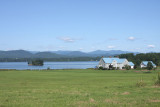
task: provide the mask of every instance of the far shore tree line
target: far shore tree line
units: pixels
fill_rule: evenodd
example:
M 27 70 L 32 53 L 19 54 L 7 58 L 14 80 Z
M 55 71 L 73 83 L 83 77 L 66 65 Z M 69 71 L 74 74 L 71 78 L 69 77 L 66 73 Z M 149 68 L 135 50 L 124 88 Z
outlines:
M 160 53 L 145 53 L 147 54 L 142 53 L 134 55 L 133 53 L 129 53 L 125 54 L 122 54 L 118 55 L 119 58 L 125 58 L 129 61 L 133 62 L 135 64 L 135 68 L 139 68 L 140 67 L 140 63 L 143 61 L 151 61 L 158 66 L 160 66 Z M 37 58 L 44 61 L 69 61 L 67 62 L 72 61 L 98 61 L 102 58 L 100 57 L 79 57 L 65 58 L 61 57 L 63 58 Z M 38 59 L 36 58 L 0 58 L 0 62 L 28 62 L 34 60 Z M 115 56 L 111 56 L 113 57 L 117 57 L 117 56 L 116 54 Z M 107 57 L 109 57 L 108 55 Z

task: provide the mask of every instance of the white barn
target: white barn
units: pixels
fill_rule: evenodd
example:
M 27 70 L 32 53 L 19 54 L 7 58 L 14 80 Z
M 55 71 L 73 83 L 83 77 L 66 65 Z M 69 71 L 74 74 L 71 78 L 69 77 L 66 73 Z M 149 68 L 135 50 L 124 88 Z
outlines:
M 110 63 L 113 67 L 121 69 L 126 65 L 129 65 L 129 63 L 127 59 L 123 58 L 122 59 L 118 58 L 101 58 L 99 62 L 99 63 L 98 67 L 109 68 Z M 133 66 L 133 62 L 132 65 Z M 130 66 L 131 66 L 131 65 L 130 64 Z M 134 67 L 132 67 L 132 68 L 133 68 Z
M 154 68 L 156 68 L 156 65 L 151 61 L 142 61 L 140 65 L 141 68 L 143 68 L 147 67 L 148 62 L 151 62 Z

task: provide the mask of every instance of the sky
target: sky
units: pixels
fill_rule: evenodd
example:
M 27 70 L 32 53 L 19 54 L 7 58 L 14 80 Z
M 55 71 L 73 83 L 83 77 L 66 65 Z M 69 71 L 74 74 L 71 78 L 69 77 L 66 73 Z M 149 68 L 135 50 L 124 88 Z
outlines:
M 18 50 L 20 49 L 32 51 L 53 51 L 62 50 L 79 51 L 88 52 L 98 50 L 118 50 L 138 52 L 160 52 L 160 0 L 0 0 L 0 50 Z

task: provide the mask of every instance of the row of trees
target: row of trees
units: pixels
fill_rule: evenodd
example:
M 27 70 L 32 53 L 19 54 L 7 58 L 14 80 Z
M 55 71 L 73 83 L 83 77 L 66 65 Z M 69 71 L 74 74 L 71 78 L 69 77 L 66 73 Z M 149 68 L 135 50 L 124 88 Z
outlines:
M 144 61 L 151 61 L 158 66 L 160 66 L 160 53 L 150 53 L 142 54 L 144 53 L 134 55 L 133 53 L 129 53 L 127 54 L 123 54 L 119 55 L 119 58 L 125 58 L 129 61 L 132 61 L 135 65 L 135 66 L 139 67 L 141 62 Z

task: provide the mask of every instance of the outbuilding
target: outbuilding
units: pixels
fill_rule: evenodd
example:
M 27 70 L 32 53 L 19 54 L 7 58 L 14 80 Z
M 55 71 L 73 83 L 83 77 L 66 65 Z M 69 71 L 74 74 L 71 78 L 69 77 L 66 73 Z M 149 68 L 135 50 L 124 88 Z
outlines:
M 131 69 L 134 69 L 134 63 L 133 62 L 129 62 L 129 66 L 131 66 Z
M 151 62 L 154 68 L 156 68 L 156 66 L 152 61 L 142 61 L 140 65 L 141 68 L 146 68 L 148 63 L 149 62 Z

